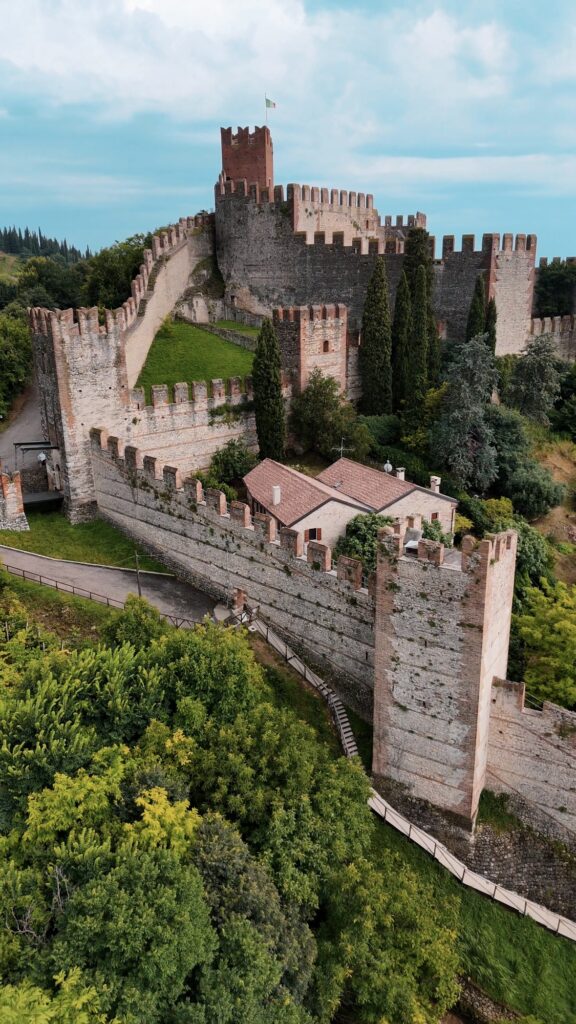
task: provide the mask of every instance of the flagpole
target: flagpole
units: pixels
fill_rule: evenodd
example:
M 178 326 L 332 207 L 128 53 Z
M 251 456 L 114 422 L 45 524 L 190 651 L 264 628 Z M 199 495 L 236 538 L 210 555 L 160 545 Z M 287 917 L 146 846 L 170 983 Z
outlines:
M 267 127 L 267 114 L 268 108 L 266 100 L 266 93 L 265 96 L 265 123 Z

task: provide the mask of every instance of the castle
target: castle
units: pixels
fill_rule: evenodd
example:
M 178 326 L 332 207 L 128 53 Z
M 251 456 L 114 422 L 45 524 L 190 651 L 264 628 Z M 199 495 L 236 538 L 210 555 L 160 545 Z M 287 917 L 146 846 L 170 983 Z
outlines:
M 330 546 L 286 526 L 279 528 L 274 517 L 203 487 L 195 475 L 231 437 L 256 444 L 251 382 L 236 379 L 154 386 L 150 406 L 136 382 L 158 328 L 169 313 L 206 324 L 222 317 L 255 324 L 272 314 L 282 350 L 284 397 L 302 390 L 315 366 L 336 379 L 349 398 L 359 397 L 358 352 L 364 296 L 377 254 L 385 258 L 392 296 L 401 273 L 407 231 L 427 225 L 424 214 L 380 218 L 370 194 L 274 183 L 272 140 L 267 126 L 254 131 L 222 129 L 222 172 L 216 185 L 215 213 L 186 218 L 154 239 L 126 302 L 100 322 L 97 309 L 29 311 L 45 439 L 52 445 L 46 467 L 53 485 L 63 490 L 66 514 L 75 523 L 99 513 L 138 541 L 178 574 L 221 600 L 240 590 L 287 640 L 332 677 L 336 689 L 374 725 L 374 772 L 473 825 L 483 785 L 515 796 L 536 822 L 560 836 L 576 825 L 576 795 L 570 765 L 576 742 L 576 715 L 547 704 L 538 712 L 525 709 L 523 685 L 505 682 L 516 538 L 511 532 L 479 542 L 467 537 L 460 553 L 421 538 L 414 554 L 405 543 L 405 527 L 417 525 L 417 509 L 409 505 L 380 539 L 377 574 L 366 580 L 361 562 L 341 556 L 334 566 Z M 434 260 L 433 308 L 445 339 L 461 337 L 478 275 L 498 308 L 497 354 L 521 351 L 530 336 L 550 329 L 562 354 L 575 358 L 576 336 L 573 318 L 532 321 L 536 237 L 486 234 L 479 249 L 468 235 L 457 252 L 452 236 L 443 239 L 441 258 Z M 5 480 L 0 515 L 18 507 L 18 480 Z M 209 297 L 200 284 L 217 267 L 224 283 L 223 298 Z

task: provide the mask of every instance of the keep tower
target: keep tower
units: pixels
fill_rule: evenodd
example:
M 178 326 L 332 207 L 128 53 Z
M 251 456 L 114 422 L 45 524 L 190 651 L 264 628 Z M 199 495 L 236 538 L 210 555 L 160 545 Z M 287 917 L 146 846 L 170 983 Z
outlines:
M 256 127 L 252 133 L 248 127 L 238 127 L 236 134 L 232 133 L 232 128 L 221 128 L 222 166 L 222 176 L 224 181 L 229 180 L 234 181 L 245 179 L 248 184 L 257 184 L 262 188 L 273 189 L 274 182 L 273 165 L 273 144 L 268 126 Z

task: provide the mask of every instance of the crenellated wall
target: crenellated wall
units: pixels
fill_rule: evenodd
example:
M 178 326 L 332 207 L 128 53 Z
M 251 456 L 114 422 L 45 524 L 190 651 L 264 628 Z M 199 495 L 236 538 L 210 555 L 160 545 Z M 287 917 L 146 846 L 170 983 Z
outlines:
M 347 393 L 347 308 L 341 304 L 280 308 L 273 311 L 273 321 L 281 351 L 283 369 L 290 374 L 297 394 L 306 387 L 312 370 L 320 369 L 324 376 L 330 376 L 337 380 L 341 391 Z
M 450 811 L 464 821 L 473 824 L 485 777 L 492 680 L 506 672 L 517 537 L 513 530 L 479 542 L 470 537 L 463 539 L 462 552 L 446 551 L 440 543 L 420 540 L 417 557 L 404 554 L 404 524 L 380 532 L 376 589 L 376 644 L 374 697 L 374 775 L 402 783 L 411 794 Z
M 545 701 L 540 711 L 525 705 L 525 684 L 497 680 L 492 691 L 488 761 L 486 786 L 496 793 L 508 793 L 512 798 L 512 807 L 519 798 L 521 802 L 520 812 L 525 816 L 527 811 L 534 825 L 541 830 L 563 837 L 564 830 L 570 830 L 572 841 L 576 830 L 576 714 Z
M 0 530 L 7 530 L 17 532 L 23 532 L 29 530 L 29 525 L 24 510 L 20 475 L 17 471 L 12 474 L 7 474 L 0 471 Z
M 542 335 L 551 335 L 561 359 L 571 362 L 576 361 L 576 316 L 572 316 L 539 318 L 532 318 L 529 323 L 529 332 L 526 342 Z
M 94 515 L 95 501 L 89 453 L 89 428 L 95 422 L 109 422 L 124 438 L 130 435 L 129 387 L 136 379 L 160 324 L 169 315 L 198 263 L 213 254 L 213 219 L 211 215 L 201 215 L 184 219 L 152 239 L 152 248 L 145 251 L 143 264 L 131 287 L 132 295 L 119 309 L 104 311 L 104 323 L 100 323 L 99 308 L 55 311 L 38 308 L 29 310 L 35 373 L 38 384 L 44 437 L 57 447 L 58 463 L 67 514 L 74 522 Z
M 198 480 L 185 479 L 181 469 L 110 436 L 103 429 L 91 430 L 91 454 L 99 513 L 139 541 L 182 577 L 222 600 L 238 589 L 246 593 L 250 602 L 259 604 L 261 613 L 295 648 L 305 651 L 309 659 L 334 675 L 336 688 L 367 718 L 371 716 L 374 630 L 372 597 L 362 586 L 362 565 L 354 559 L 343 558 L 333 570 L 330 549 L 320 543 L 310 543 L 304 555 L 302 535 L 290 529 L 276 530 L 276 521 L 265 515 L 250 516 L 250 507 L 240 502 L 227 503 L 222 491 L 203 490 Z
M 244 180 L 218 182 L 215 192 L 216 247 L 218 262 L 226 287 L 226 301 L 257 315 L 271 315 L 272 308 L 337 303 L 347 305 L 349 330 L 353 337 L 360 328 L 367 285 L 373 270 L 376 254 L 385 254 L 392 303 L 402 267 L 405 237 L 411 227 L 425 226 L 425 215 L 381 219 L 372 206 L 372 196 L 290 184 L 285 201 L 283 186 L 265 190 Z M 531 315 L 536 241 L 535 235 L 508 235 L 484 234 L 481 248 L 476 250 L 474 235 L 463 235 L 461 251 L 456 251 L 453 235 L 443 238 L 441 259 L 435 264 L 433 309 L 447 339 L 463 338 L 477 275 L 484 274 L 487 297 L 495 297 L 498 309 L 497 354 L 522 351 Z M 430 239 L 433 256 L 436 240 Z

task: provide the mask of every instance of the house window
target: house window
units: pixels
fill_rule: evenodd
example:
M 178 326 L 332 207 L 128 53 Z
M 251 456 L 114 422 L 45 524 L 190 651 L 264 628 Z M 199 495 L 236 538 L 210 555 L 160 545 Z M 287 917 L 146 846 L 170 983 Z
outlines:
M 322 528 L 310 528 L 312 529 L 305 530 L 304 539 L 307 544 L 310 541 L 321 541 L 322 537 Z
M 330 350 L 330 344 L 328 339 L 327 339 L 323 341 L 323 352 L 327 354 Z
M 437 521 L 439 518 L 439 513 L 437 512 L 433 512 L 431 515 L 431 521 Z

